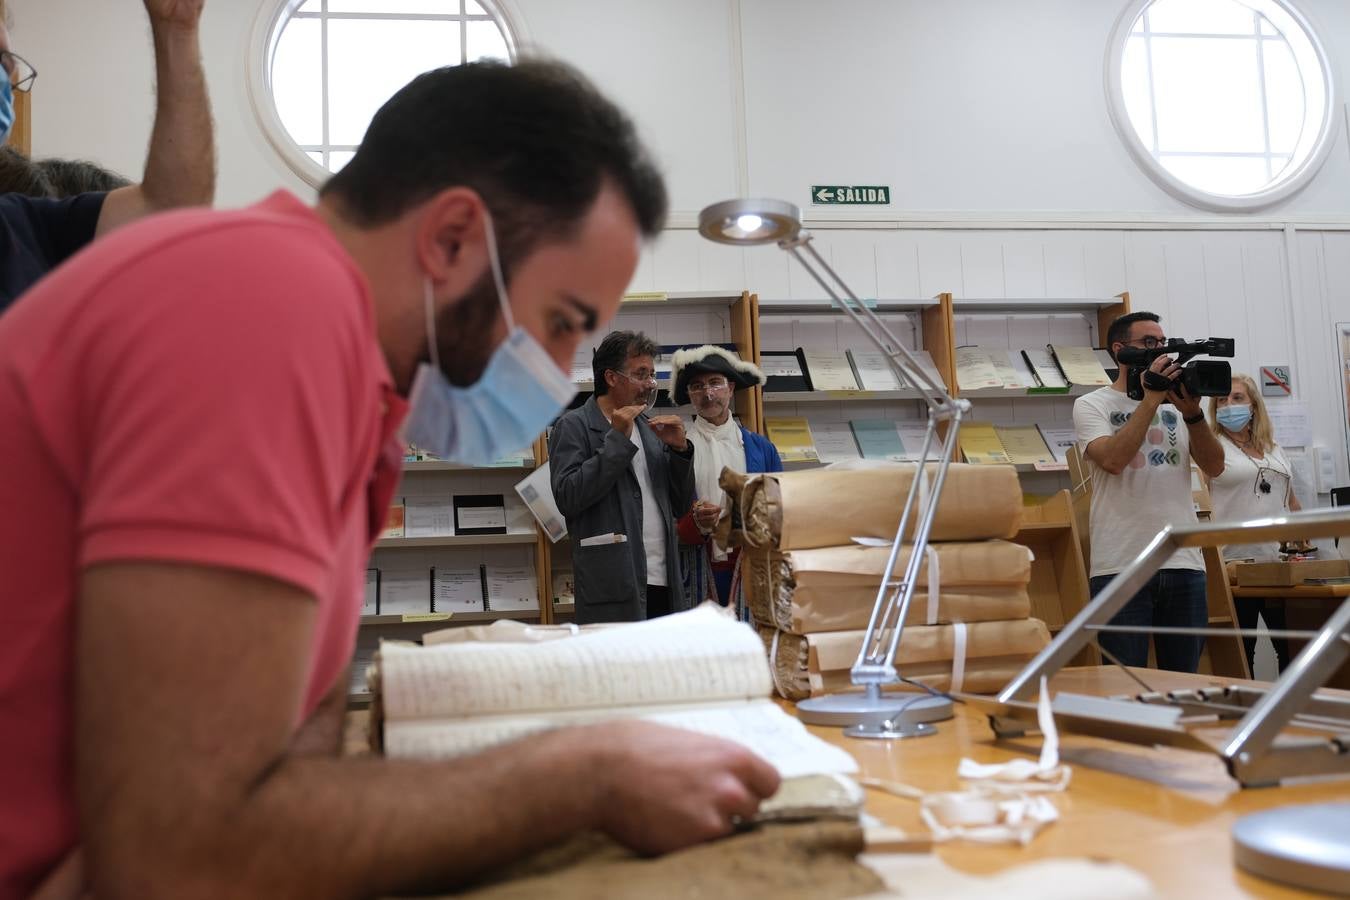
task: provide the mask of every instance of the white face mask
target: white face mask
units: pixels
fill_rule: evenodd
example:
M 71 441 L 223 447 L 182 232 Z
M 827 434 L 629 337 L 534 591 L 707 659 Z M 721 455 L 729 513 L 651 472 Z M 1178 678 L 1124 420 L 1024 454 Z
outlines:
M 425 280 L 424 298 L 430 361 L 419 364 L 409 397 L 410 411 L 403 430 L 405 441 L 446 460 L 471 465 L 486 465 L 508 453 L 530 446 L 577 393 L 570 377 L 559 370 L 542 346 L 525 330 L 513 322 L 490 214 L 484 209 L 485 229 L 489 258 L 499 302 L 508 331 L 506 339 L 496 347 L 480 379 L 468 388 L 452 385 L 441 370 L 435 331 L 434 293 L 429 279 Z

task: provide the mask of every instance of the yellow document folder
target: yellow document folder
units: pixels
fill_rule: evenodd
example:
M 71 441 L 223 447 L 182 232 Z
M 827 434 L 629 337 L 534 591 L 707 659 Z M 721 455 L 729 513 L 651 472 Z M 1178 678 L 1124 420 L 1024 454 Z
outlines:
M 993 425 L 986 423 L 970 422 L 962 425 L 959 437 L 960 446 L 966 462 L 974 464 L 1007 464 L 1012 462 Z
M 1058 345 L 1051 345 L 1050 349 L 1068 381 L 1075 385 L 1104 386 L 1111 383 L 1093 348 Z
M 790 462 L 817 461 L 818 455 L 807 419 L 803 417 L 765 418 L 765 424 L 769 439 L 778 450 L 783 461 Z
M 1024 426 L 997 426 L 995 431 L 1009 460 L 1015 464 L 1053 463 L 1055 459 L 1036 425 Z

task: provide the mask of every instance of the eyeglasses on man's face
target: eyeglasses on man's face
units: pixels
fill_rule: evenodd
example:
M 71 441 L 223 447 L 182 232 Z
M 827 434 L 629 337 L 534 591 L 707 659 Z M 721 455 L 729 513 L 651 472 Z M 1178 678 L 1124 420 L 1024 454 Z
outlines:
M 0 50 L 0 64 L 8 74 L 13 90 L 21 92 L 29 92 L 37 76 L 37 72 L 25 59 L 9 50 Z
M 688 385 L 688 393 L 692 396 L 696 394 L 703 395 L 722 392 L 729 387 L 729 382 L 724 379 L 712 379 L 706 382 L 693 382 Z
M 655 385 L 657 381 L 655 372 L 647 369 L 641 369 L 631 373 L 620 370 L 611 370 L 637 384 L 643 386 L 648 386 Z
M 1146 349 L 1150 350 L 1166 346 L 1169 339 L 1165 337 L 1147 336 L 1124 342 L 1128 345 L 1141 345 Z

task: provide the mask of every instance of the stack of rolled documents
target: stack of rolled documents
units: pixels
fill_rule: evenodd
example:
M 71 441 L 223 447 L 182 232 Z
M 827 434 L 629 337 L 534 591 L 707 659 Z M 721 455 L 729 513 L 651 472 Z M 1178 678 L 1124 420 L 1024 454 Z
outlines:
M 864 468 L 831 468 L 747 476 L 724 471 L 722 483 L 734 501 L 732 542 L 742 545 L 741 583 L 748 607 L 766 645 L 778 694 L 792 700 L 851 689 L 850 672 L 874 607 L 902 509 L 917 468 L 914 464 L 871 465 Z M 1023 514 L 1020 486 L 1013 467 L 953 464 L 949 470 L 895 660 L 901 675 L 937 689 L 983 693 L 997 691 L 1050 640 L 1045 624 L 1030 617 L 1031 550 L 1007 540 L 1016 534 Z M 893 578 L 902 579 L 910 550 L 907 544 L 898 557 Z M 895 689 L 916 689 L 901 682 Z

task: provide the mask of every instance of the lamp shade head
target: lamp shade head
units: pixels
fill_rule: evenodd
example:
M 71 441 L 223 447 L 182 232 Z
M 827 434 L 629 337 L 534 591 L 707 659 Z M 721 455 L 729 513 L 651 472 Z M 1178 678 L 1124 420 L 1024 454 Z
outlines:
M 801 212 L 795 205 L 779 200 L 755 199 L 736 199 L 717 203 L 704 208 L 699 215 L 699 231 L 704 238 L 720 243 L 739 245 L 758 245 L 788 240 L 796 236 L 801 228 Z

